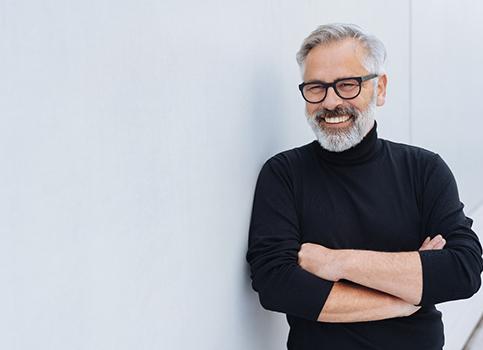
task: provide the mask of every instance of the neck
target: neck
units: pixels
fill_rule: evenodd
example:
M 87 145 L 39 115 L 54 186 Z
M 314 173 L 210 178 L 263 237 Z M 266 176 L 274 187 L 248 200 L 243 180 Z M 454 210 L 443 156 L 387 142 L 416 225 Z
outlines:
M 316 141 L 313 142 L 314 147 L 323 160 L 330 163 L 341 165 L 350 165 L 363 163 L 373 158 L 379 149 L 381 145 L 377 135 L 377 122 L 374 120 L 373 126 L 368 130 L 363 138 L 359 143 L 348 149 L 340 152 L 336 152 L 325 149 Z

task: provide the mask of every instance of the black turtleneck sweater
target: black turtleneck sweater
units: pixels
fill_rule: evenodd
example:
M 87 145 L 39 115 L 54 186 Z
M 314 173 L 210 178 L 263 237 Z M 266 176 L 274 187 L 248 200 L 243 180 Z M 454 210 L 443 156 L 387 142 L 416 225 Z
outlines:
M 434 305 L 442 302 L 470 297 L 479 289 L 481 272 L 483 268 L 481 244 L 472 229 L 472 220 L 465 216 L 452 173 L 440 156 L 427 150 L 378 138 L 377 123 L 359 144 L 344 152 L 331 152 L 323 149 L 317 141 L 278 154 L 266 161 L 260 172 L 256 186 L 249 232 L 249 244 L 246 256 L 251 268 L 252 287 L 258 292 L 262 306 L 269 310 L 285 313 L 290 326 L 287 349 L 308 350 L 319 349 L 441 349 L 444 342 L 441 314 Z M 420 251 L 423 275 L 423 292 L 420 309 L 414 315 L 369 322 L 337 323 L 317 322 L 318 317 L 334 283 L 320 278 L 303 269 L 297 264 L 300 245 L 308 241 L 335 249 L 359 249 L 390 252 L 417 251 L 427 235 L 433 237 L 441 233 L 447 242 L 443 250 Z

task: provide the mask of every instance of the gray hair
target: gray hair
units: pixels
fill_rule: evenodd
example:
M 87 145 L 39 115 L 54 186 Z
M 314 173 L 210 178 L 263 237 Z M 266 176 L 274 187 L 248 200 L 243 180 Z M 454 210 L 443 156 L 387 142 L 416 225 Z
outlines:
M 358 40 L 366 51 L 366 56 L 363 65 L 370 73 L 375 73 L 379 75 L 385 73 L 384 64 L 386 57 L 386 50 L 383 43 L 376 37 L 370 34 L 366 33 L 359 27 L 353 24 L 332 23 L 320 26 L 316 29 L 304 40 L 300 49 L 297 53 L 296 58 L 299 65 L 302 70 L 306 58 L 308 54 L 314 47 L 344 40 L 344 39 L 351 38 Z

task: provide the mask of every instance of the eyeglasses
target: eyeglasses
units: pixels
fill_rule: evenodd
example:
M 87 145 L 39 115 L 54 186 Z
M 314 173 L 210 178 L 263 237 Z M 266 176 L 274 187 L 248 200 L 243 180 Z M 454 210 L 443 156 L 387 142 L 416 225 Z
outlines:
M 362 82 L 375 78 L 379 75 L 376 74 L 372 74 L 360 77 L 353 77 L 338 79 L 331 83 L 327 83 L 319 81 L 305 82 L 300 84 L 299 88 L 305 101 L 315 104 L 323 101 L 327 95 L 328 88 L 332 87 L 337 95 L 341 98 L 346 100 L 355 98 L 360 94 Z

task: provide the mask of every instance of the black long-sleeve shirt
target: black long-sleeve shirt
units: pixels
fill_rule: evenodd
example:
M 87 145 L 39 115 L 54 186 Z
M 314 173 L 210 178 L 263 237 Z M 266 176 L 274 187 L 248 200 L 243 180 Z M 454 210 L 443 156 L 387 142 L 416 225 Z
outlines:
M 470 297 L 480 288 L 483 265 L 481 244 L 471 228 L 472 220 L 465 216 L 455 180 L 450 170 L 440 156 L 427 150 L 378 138 L 376 124 L 359 144 L 344 152 L 331 152 L 323 149 L 317 141 L 277 154 L 266 161 L 260 172 L 255 191 L 246 258 L 251 268 L 252 287 L 258 292 L 262 306 L 269 310 L 285 313 L 290 327 L 287 343 L 288 349 L 306 350 L 321 349 L 441 349 L 444 343 L 443 325 L 440 312 L 433 305 L 442 302 Z M 333 249 L 359 249 L 390 252 L 417 251 L 427 235 L 433 237 L 441 233 L 447 242 L 443 250 L 419 251 L 422 265 L 423 281 L 422 307 L 413 315 L 369 322 L 335 323 L 317 322 L 318 317 L 330 292 L 334 282 L 322 279 L 304 270 L 297 264 L 300 245 L 306 242 L 320 244 Z

